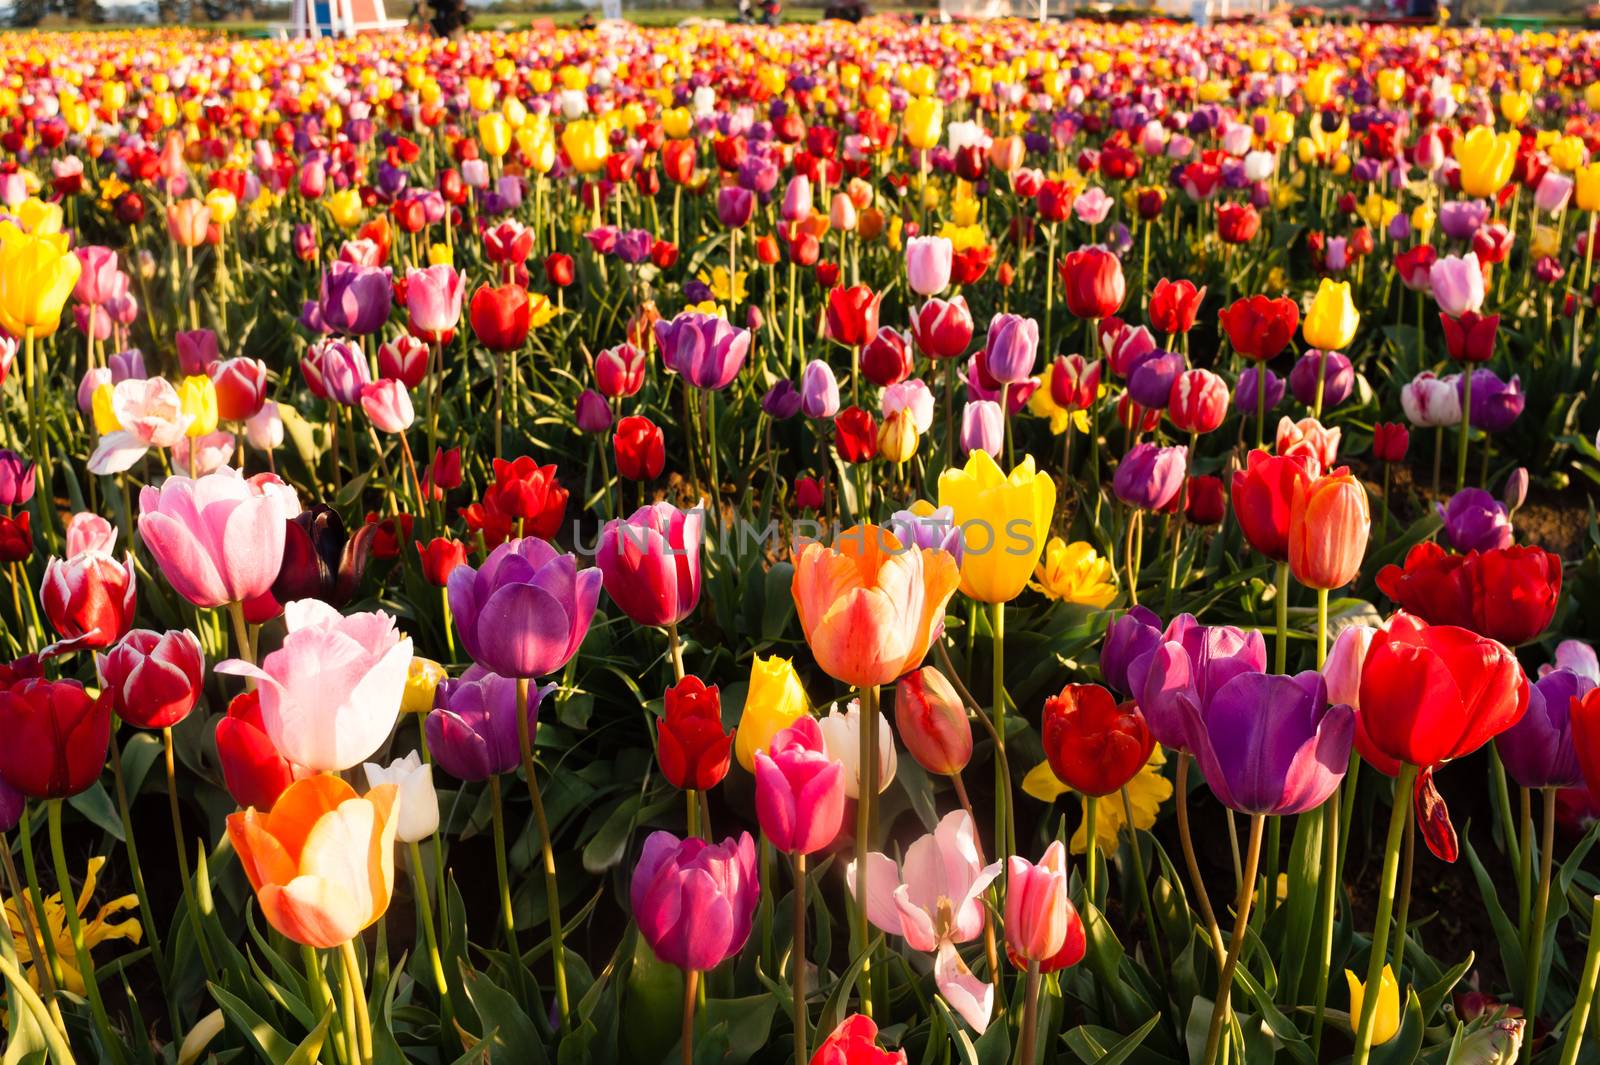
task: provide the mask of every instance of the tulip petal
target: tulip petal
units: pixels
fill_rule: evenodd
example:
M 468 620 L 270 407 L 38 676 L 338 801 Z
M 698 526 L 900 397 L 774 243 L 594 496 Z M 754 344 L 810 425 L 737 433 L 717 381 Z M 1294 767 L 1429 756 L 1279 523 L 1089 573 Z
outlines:
M 993 986 L 978 979 L 963 962 L 954 946 L 947 942 L 939 946 L 934 965 L 934 974 L 937 987 L 952 1009 L 980 1035 L 985 1031 L 992 1015 L 994 991 Z

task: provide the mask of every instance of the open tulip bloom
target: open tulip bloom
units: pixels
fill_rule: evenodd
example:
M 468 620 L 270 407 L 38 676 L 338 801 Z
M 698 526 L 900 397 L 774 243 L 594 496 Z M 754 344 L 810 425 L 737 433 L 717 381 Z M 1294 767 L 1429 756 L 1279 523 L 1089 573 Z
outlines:
M 533 1058 L 566 1064 L 891 1065 L 895 1062 L 1442 1065 L 1599 1062 L 1600 669 L 1590 514 L 1600 479 L 1600 37 L 1451 20 L 1225 19 L 910 17 L 749 22 L 466 31 L 463 12 L 435 4 L 429 26 L 273 41 L 172 26 L 0 34 L 0 511 L 0 1040 L 8 1062 L 398 1064 Z

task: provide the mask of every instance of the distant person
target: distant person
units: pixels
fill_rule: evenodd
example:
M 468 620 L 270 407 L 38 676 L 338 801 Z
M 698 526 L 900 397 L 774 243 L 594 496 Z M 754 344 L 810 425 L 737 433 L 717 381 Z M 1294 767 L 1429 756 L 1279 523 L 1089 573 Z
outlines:
M 456 37 L 464 34 L 472 18 L 464 0 L 429 0 L 433 13 L 429 23 L 435 35 L 443 37 Z

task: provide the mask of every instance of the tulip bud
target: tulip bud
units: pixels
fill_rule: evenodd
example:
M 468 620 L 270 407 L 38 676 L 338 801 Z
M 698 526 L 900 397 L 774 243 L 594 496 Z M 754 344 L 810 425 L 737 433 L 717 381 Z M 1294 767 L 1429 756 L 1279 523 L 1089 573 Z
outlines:
M 203 682 L 205 665 L 203 652 L 195 635 L 185 629 L 162 633 L 141 629 L 131 632 L 107 654 L 97 656 L 96 664 L 103 688 L 112 695 L 114 713 L 124 720 L 140 728 L 166 728 L 183 721 L 197 703 Z
M 103 648 L 116 643 L 133 623 L 136 606 L 136 581 L 130 559 L 119 562 L 104 554 L 86 553 L 66 560 L 52 558 L 47 566 L 40 591 L 40 599 L 50 623 L 66 639 L 82 638 L 84 647 Z
M 431 764 L 423 763 L 418 752 L 414 751 L 384 767 L 369 761 L 363 765 L 369 789 L 385 784 L 395 784 L 400 790 L 399 819 L 396 837 L 399 841 L 409 843 L 421 841 L 432 835 L 440 827 L 439 805 L 433 782 Z
M 970 723 L 964 705 L 950 683 L 938 669 L 926 666 L 903 677 L 896 683 L 895 718 L 900 737 L 917 763 L 931 773 L 956 774 L 966 767 L 973 753 L 973 738 Z
M 587 388 L 580 395 L 576 403 L 575 418 L 577 426 L 582 433 L 598 433 L 610 428 L 612 423 L 612 412 L 606 399 L 598 392 Z

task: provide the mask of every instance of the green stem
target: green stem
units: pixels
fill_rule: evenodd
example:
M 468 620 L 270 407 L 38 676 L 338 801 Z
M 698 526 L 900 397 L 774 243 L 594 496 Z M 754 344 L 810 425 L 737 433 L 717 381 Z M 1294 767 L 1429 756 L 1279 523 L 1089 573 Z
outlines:
M 1225 961 L 1224 946 L 1206 886 L 1198 864 L 1189 824 L 1188 799 L 1188 775 L 1193 756 L 1186 752 L 1179 752 L 1178 759 L 1176 790 L 1178 826 L 1181 846 L 1201 917 L 1204 922 L 1219 972 Z
M 168 960 L 163 950 L 154 913 L 149 898 L 141 866 L 135 832 L 133 828 L 122 764 L 122 754 L 117 733 L 119 723 L 114 718 L 110 741 L 114 787 L 120 821 L 123 827 L 129 866 L 150 950 L 155 962 L 163 996 L 166 1000 L 173 1037 L 177 1039 L 181 1032 L 176 997 L 171 994 L 171 975 Z
M 48 800 L 47 809 L 49 837 L 62 908 L 65 915 L 77 965 L 96 1026 L 112 1061 L 119 1065 L 124 1063 L 123 1038 L 112 1026 L 101 996 L 91 954 L 86 945 L 67 863 L 61 825 L 63 799 Z
M 1226 961 L 1220 975 L 1218 991 L 1213 1007 L 1203 1060 L 1204 1065 L 1215 1065 L 1223 1031 L 1231 1011 L 1230 1002 L 1231 990 L 1238 964 L 1243 953 L 1250 912 L 1254 896 L 1256 875 L 1259 861 L 1265 820 L 1264 815 L 1254 814 L 1251 818 L 1245 865 L 1240 885 L 1236 916 Z
M 1589 1014 L 1595 1005 L 1597 983 L 1600 983 L 1600 895 L 1595 895 L 1593 901 L 1586 958 L 1581 979 L 1572 1013 L 1567 1023 L 1567 1031 L 1558 1065 L 1576 1065 Z
M 44 952 L 35 958 L 35 967 L 43 966 L 41 973 L 49 978 L 40 981 L 52 995 L 52 1003 L 59 991 L 63 978 L 55 941 L 49 929 L 33 846 L 31 811 L 25 802 L 19 822 L 24 871 L 33 913 L 39 920 L 39 930 Z
M 1316 661 L 1317 669 L 1321 670 L 1326 660 L 1327 652 L 1327 633 L 1329 590 L 1318 587 L 1316 600 L 1317 606 L 1317 630 Z
M 167 778 L 168 804 L 183 887 L 184 898 L 197 948 L 208 978 L 212 980 L 216 979 L 216 970 L 200 908 L 195 894 L 186 840 L 182 825 L 172 730 L 170 726 L 163 729 L 164 765 Z
M 1408 922 L 1412 890 L 1415 852 L 1415 819 L 1409 817 L 1406 821 L 1399 884 L 1399 900 L 1397 913 L 1393 964 L 1397 981 L 1404 967 Z
M 1527 991 L 1524 1001 L 1528 1018 L 1537 1019 L 1542 991 L 1542 957 L 1552 880 L 1556 806 L 1554 789 L 1543 789 L 1543 815 L 1540 840 L 1540 879 L 1527 953 Z
M 55 1027 L 64 1035 L 66 1030 L 59 1006 L 57 987 L 52 971 L 53 952 L 47 952 L 43 944 L 38 918 L 42 911 L 36 908 L 32 896 L 26 894 L 11 854 L 10 842 L 0 835 L 0 864 L 4 871 L 6 888 L 16 901 L 19 919 L 35 972 L 38 976 L 50 1016 Z
M 867 917 L 868 879 L 872 808 L 877 792 L 877 701 L 878 691 L 875 684 L 859 688 L 860 724 L 858 739 L 858 775 L 856 813 L 856 867 L 855 926 L 854 933 L 856 950 L 864 951 L 872 938 Z M 862 964 L 857 984 L 863 1012 L 870 1017 L 873 1009 L 870 979 L 870 958 Z
M 340 951 L 343 962 L 345 979 L 355 1004 L 355 1022 L 360 1065 L 370 1065 L 373 1059 L 374 1049 L 373 1030 L 369 1012 L 366 992 L 358 958 L 352 940 L 341 944 Z
M 558 882 L 550 831 L 535 770 L 527 711 L 529 683 L 528 678 L 517 678 L 517 724 L 522 763 L 535 820 L 540 836 L 551 938 L 551 956 L 562 1028 L 569 1028 L 571 1022 Z
M 521 951 L 517 941 L 513 906 L 508 872 L 501 787 L 498 774 L 489 777 L 491 796 L 491 813 L 497 880 L 499 890 L 503 932 L 508 952 L 511 956 L 511 973 L 515 997 L 519 1003 L 525 1002 L 525 981 Z
M 1473 366 L 1469 363 L 1463 365 L 1462 378 L 1463 382 L 1462 411 L 1457 455 L 1456 490 L 1461 491 L 1465 486 L 1469 437 L 1470 433 L 1470 408 L 1473 379 Z
M 1005 603 L 997 602 L 991 605 L 991 621 L 993 633 L 992 714 L 996 737 L 996 849 L 1003 847 L 1006 854 L 1016 853 L 1012 819 L 1011 784 L 1004 760 L 1006 731 L 1005 718 L 1006 696 L 1004 682 L 1004 633 Z
M 1126 822 L 1129 833 L 1134 875 L 1140 889 L 1140 902 L 1145 920 L 1149 928 L 1151 946 L 1157 963 L 1157 971 L 1162 974 L 1168 972 L 1156 922 L 1143 858 L 1139 843 L 1134 811 L 1126 784 L 1120 788 Z
M 1084 795 L 1086 847 L 1086 902 L 1093 908 L 1097 902 L 1097 819 L 1098 797 L 1091 795 Z
M 1035 1049 L 1038 1028 L 1037 1013 L 1041 977 L 1040 962 L 1036 959 L 1029 959 L 1026 977 L 1026 990 L 1022 1020 L 1018 1061 L 1019 1065 L 1034 1065 L 1036 1056 Z
M 436 986 L 440 995 L 443 1018 L 449 1018 L 452 1013 L 449 990 L 437 938 L 427 876 L 419 844 L 413 840 L 408 843 L 413 883 L 417 896 L 418 918 L 422 927 Z
M 1531 788 L 1520 788 L 1520 830 L 1516 847 L 1518 862 L 1519 933 L 1525 959 L 1529 955 L 1529 932 L 1533 906 L 1533 848 L 1534 832 Z
M 1364 997 L 1356 1031 L 1352 1065 L 1367 1065 L 1370 1055 L 1384 967 L 1388 960 L 1388 941 L 1404 825 L 1411 812 L 1411 794 L 1418 767 L 1402 763 L 1394 791 L 1394 800 L 1385 847 L 1382 871 L 1380 876 L 1378 906 L 1375 918 Z
M 1325 802 L 1321 812 L 1323 820 L 1322 835 L 1323 849 L 1317 895 L 1316 928 L 1318 955 L 1315 965 L 1314 1000 L 1314 1014 L 1312 1040 L 1313 1058 L 1319 1054 L 1324 1023 L 1331 962 L 1335 904 L 1339 882 L 1340 856 L 1339 841 L 1341 818 L 1341 796 L 1338 790 Z M 1353 785 L 1347 780 L 1344 785 L 1353 795 Z
M 696 970 L 685 971 L 683 1015 L 681 1034 L 681 1065 L 693 1065 L 693 1043 L 695 1031 L 697 992 L 700 980 L 700 973 Z

